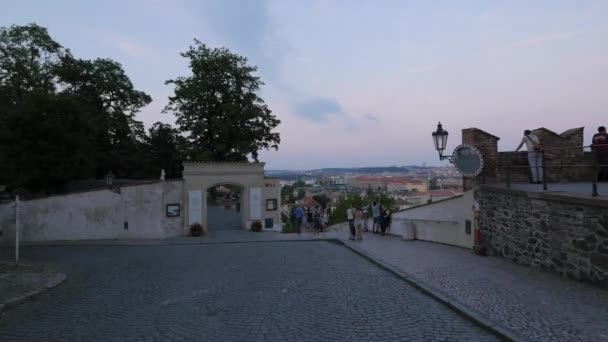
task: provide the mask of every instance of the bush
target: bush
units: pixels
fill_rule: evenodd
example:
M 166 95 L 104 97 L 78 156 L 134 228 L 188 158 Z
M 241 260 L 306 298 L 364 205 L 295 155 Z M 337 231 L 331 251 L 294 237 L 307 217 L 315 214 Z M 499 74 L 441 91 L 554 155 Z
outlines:
M 201 224 L 197 223 L 195 223 L 190 226 L 191 235 L 194 236 L 201 236 L 204 234 L 204 230 Z
M 282 233 L 297 233 L 295 225 L 292 224 L 291 221 L 287 220 L 284 224 L 283 222 L 282 230 Z
M 254 232 L 261 232 L 262 230 L 262 223 L 260 221 L 256 221 L 252 223 L 250 229 Z

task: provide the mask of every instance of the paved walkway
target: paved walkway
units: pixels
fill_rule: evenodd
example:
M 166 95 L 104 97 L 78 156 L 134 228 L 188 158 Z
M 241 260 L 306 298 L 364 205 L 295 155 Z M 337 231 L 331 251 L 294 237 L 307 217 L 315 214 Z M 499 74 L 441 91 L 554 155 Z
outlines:
M 428 286 L 478 312 L 488 319 L 508 328 L 526 338 L 536 341 L 608 341 L 608 290 L 601 289 L 582 283 L 562 278 L 556 274 L 544 272 L 497 257 L 479 257 L 467 249 L 420 241 L 404 241 L 400 237 L 366 234 L 362 243 L 348 242 L 385 263 L 398 269 Z M 335 236 L 340 233 L 328 233 Z
M 8 307 L 15 306 L 32 297 L 46 290 L 59 284 L 65 279 L 65 274 L 36 266 L 24 264 L 15 265 L 13 262 L 0 262 L 0 312 Z
M 426 286 L 478 313 L 489 320 L 534 341 L 608 341 L 608 290 L 598 288 L 582 283 L 562 278 L 554 273 L 544 272 L 497 257 L 479 257 L 467 249 L 420 241 L 405 241 L 395 236 L 379 236 L 366 232 L 363 242 L 353 242 L 346 240 L 348 233 L 344 231 L 323 232 L 323 238 L 336 238 L 397 269 Z M 151 240 L 76 242 L 70 244 L 134 244 L 138 245 L 179 244 L 193 244 L 290 240 L 311 240 L 312 233 L 293 234 L 257 233 L 245 231 L 218 231 L 201 238 L 181 237 L 163 240 Z
M 52 265 L 66 272 L 69 277 L 62 285 L 4 313 L 0 321 L 0 341 L 286 341 L 362 341 L 497 341 L 496 337 L 388 272 L 338 244 L 325 241 L 303 241 L 299 242 L 247 242 L 235 244 L 214 243 L 210 244 L 158 246 L 91 246 L 27 247 L 23 249 L 24 260 Z

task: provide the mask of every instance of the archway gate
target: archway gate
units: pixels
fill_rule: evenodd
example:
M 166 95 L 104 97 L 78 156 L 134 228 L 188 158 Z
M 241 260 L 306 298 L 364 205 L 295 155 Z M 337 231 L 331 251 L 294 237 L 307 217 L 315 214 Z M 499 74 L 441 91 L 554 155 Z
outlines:
M 183 170 L 185 214 L 184 226 L 185 234 L 189 234 L 189 226 L 195 223 L 199 223 L 208 228 L 208 217 L 207 194 L 208 189 L 217 185 L 226 184 L 233 184 L 241 187 L 241 227 L 248 230 L 253 222 L 260 221 L 265 230 L 281 231 L 280 212 L 280 184 L 279 179 L 264 176 L 264 163 L 198 162 L 185 162 Z

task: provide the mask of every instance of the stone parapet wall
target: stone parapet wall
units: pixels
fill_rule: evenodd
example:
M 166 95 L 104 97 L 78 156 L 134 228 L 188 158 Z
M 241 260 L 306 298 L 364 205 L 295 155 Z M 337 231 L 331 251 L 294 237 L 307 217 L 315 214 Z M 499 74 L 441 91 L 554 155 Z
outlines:
M 608 286 L 608 200 L 582 197 L 570 197 L 563 195 L 535 193 L 482 186 L 477 195 L 480 206 L 480 226 L 484 245 L 490 254 L 505 257 L 518 263 L 555 271 L 570 278 L 592 282 L 604 286 Z

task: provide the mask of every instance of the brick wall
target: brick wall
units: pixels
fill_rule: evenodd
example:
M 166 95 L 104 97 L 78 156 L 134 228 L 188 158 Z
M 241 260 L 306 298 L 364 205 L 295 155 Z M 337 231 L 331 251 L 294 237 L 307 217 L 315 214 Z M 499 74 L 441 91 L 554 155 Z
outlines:
M 588 281 L 608 287 L 608 201 L 601 199 L 583 199 L 552 194 L 542 194 L 494 188 L 484 185 L 476 194 L 480 205 L 480 225 L 483 243 L 490 254 L 505 257 L 518 263 L 555 271 L 571 278 Z
M 465 190 L 473 189 L 478 184 L 482 184 L 488 182 L 496 181 L 498 160 L 497 154 L 498 149 L 497 145 L 499 138 L 495 136 L 477 128 L 462 129 L 462 143 L 475 146 L 482 154 L 484 161 L 484 167 L 481 173 L 477 177 L 471 178 L 464 178 L 463 185 Z

